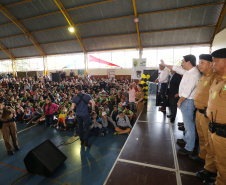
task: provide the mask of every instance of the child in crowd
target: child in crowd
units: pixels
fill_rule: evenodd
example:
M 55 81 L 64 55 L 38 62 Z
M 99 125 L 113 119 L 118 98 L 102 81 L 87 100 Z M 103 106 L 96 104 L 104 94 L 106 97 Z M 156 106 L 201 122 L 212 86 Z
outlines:
M 27 107 L 25 107 L 24 111 L 25 109 L 24 114 L 24 116 L 23 114 L 22 120 L 27 124 L 30 120 L 32 117 L 32 111 Z
M 32 113 L 31 118 L 29 122 L 26 124 L 29 124 L 33 121 L 35 121 L 42 117 L 43 113 L 43 111 L 40 107 L 36 106 L 35 105 L 34 110 Z
M 58 121 L 56 125 L 57 130 L 59 127 L 60 129 L 61 130 L 66 130 L 67 126 L 65 121 L 66 121 L 67 112 L 66 107 L 63 106 L 60 111 L 59 118 L 58 116 Z
M 130 108 L 128 104 L 127 107 L 126 105 L 124 110 L 125 111 L 123 111 L 125 115 L 129 118 L 131 125 L 133 126 L 136 120 L 136 114 L 132 112 L 129 108 Z
M 116 127 L 116 123 L 109 117 L 108 116 L 106 112 L 104 112 L 103 111 L 101 120 L 102 124 L 105 134 L 110 133 L 108 132 L 114 131 Z
M 110 118 L 115 122 L 116 122 L 116 118 L 118 114 L 118 109 L 117 105 L 114 105 L 114 108 L 112 112 L 111 113 Z
M 16 103 L 16 109 L 15 107 L 16 113 L 16 122 L 21 122 L 24 114 L 24 110 L 22 106 L 18 103 Z
M 105 131 L 102 127 L 101 120 L 98 116 L 97 118 L 97 114 L 94 112 L 92 112 L 91 115 L 91 119 L 92 119 L 91 123 L 92 123 L 90 127 L 90 135 L 93 136 L 91 135 L 96 136 L 105 136 Z
M 71 130 L 75 128 L 77 124 L 76 120 L 76 116 L 74 115 L 73 111 L 69 111 L 69 113 L 66 117 L 66 124 L 68 129 Z
M 131 124 L 130 123 L 129 118 L 125 115 L 124 114 L 122 111 L 119 111 L 119 113 L 117 117 L 116 118 L 116 122 L 115 135 L 120 134 L 130 133 L 130 132 L 132 128 Z

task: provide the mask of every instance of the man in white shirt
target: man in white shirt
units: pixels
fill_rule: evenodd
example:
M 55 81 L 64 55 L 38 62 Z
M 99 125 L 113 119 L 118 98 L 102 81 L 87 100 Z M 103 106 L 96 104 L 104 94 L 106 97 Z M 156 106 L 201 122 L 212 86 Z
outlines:
M 186 144 L 185 147 L 178 150 L 178 153 L 182 155 L 188 155 L 192 153 L 194 149 L 195 145 L 196 134 L 195 129 L 195 115 L 194 113 L 195 109 L 193 97 L 195 92 L 195 89 L 198 83 L 199 78 L 202 76 L 196 67 L 196 59 L 194 55 L 186 55 L 182 61 L 181 67 L 178 66 L 166 65 L 162 59 L 161 64 L 161 65 L 165 66 L 175 71 L 179 74 L 183 75 L 179 88 L 179 96 L 180 98 L 178 102 L 178 108 L 180 108 L 182 113 L 184 123 L 185 131 L 185 135 L 183 139 L 179 139 L 178 138 L 177 143 L 182 144 Z
M 159 67 L 160 71 L 161 71 L 159 76 L 158 77 L 155 81 L 155 83 L 161 83 L 161 86 L 160 91 L 163 103 L 162 107 L 159 110 L 163 112 L 166 112 L 167 100 L 166 94 L 167 90 L 167 86 L 168 78 L 170 74 L 170 73 L 169 69 L 162 65 L 159 65 Z

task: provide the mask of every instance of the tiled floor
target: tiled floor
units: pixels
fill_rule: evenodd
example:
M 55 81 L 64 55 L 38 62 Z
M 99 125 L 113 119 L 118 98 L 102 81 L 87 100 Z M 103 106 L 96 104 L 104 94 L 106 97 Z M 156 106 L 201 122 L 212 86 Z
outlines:
M 61 141 L 69 142 L 75 142 L 71 144 L 59 147 L 60 149 L 68 158 L 65 162 L 53 175 L 47 178 L 36 175 L 28 174 L 14 184 L 19 185 L 50 185 L 54 184 L 81 185 L 99 185 L 103 184 L 128 136 L 129 135 L 120 135 L 114 136 L 113 132 L 103 137 L 92 137 L 90 141 L 92 145 L 90 149 L 85 148 L 81 146 L 79 141 L 74 141 L 79 137 L 73 137 L 73 131 L 60 131 L 53 128 L 48 128 L 43 125 L 33 126 L 28 126 L 24 124 L 17 124 L 18 132 L 18 139 L 21 150 L 17 152 L 12 156 L 8 156 L 2 138 L 1 131 L 0 135 L 0 185 L 11 185 L 15 181 L 26 173 L 26 169 L 23 160 L 29 151 L 47 139 L 50 139 L 56 146 L 60 145 Z
M 176 140 L 183 137 L 183 132 L 178 130 L 177 122 L 183 120 L 179 109 L 175 123 L 170 123 L 166 115 L 158 111 L 158 107 L 155 106 L 155 99 L 150 96 L 146 111 L 144 109 L 125 144 L 110 173 L 105 182 L 106 185 L 124 185 L 128 184 L 133 185 L 188 185 L 201 185 L 202 181 L 195 176 L 195 172 L 203 168 L 203 166 L 190 160 L 187 156 L 182 156 L 176 153 L 180 147 L 176 144 Z

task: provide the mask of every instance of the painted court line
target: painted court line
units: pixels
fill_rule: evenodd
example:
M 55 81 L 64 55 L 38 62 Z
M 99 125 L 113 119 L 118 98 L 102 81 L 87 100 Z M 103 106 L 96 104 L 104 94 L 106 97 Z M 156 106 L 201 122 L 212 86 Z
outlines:
M 39 124 L 35 124 L 35 125 L 29 127 L 18 132 L 16 133 L 18 134 L 27 130 L 38 125 Z M 1 139 L 0 142 L 4 140 L 2 139 Z
M 26 174 L 26 173 L 30 173 L 28 171 L 15 167 L 5 163 L 0 162 L 0 165 L 2 165 L 15 170 L 22 172 Z M 52 182 L 60 184 L 64 184 L 65 183 L 58 182 L 58 181 L 43 177 L 44 178 Z M 37 175 L 37 176 L 42 177 L 42 176 Z M 18 180 L 17 182 L 19 182 Z
M 72 171 L 66 173 L 54 179 L 55 180 L 60 178 L 64 176 L 74 172 L 85 167 L 95 163 L 111 155 L 112 154 L 107 154 L 109 155 L 103 156 L 103 157 L 96 160 L 92 162 L 78 168 Z
M 161 166 L 155 165 L 144 163 L 134 161 L 122 159 L 118 159 L 118 161 L 128 163 L 134 164 L 138 165 L 143 166 L 154 168 L 168 171 L 172 171 L 174 172 L 177 171 L 173 168 L 170 168 Z
M 173 152 L 174 160 L 175 167 L 176 171 L 177 185 L 182 185 L 181 178 L 179 170 L 179 163 L 178 161 L 176 147 L 174 142 L 174 138 L 173 131 L 171 123 L 169 127 L 170 127 L 171 142 Z
M 1 165 L 8 167 L 15 170 L 20 171 L 24 173 L 28 173 L 28 171 L 15 167 L 4 163 L 0 162 Z
M 18 132 L 16 133 L 18 134 L 29 129 L 38 125 L 39 124 L 35 124 L 35 125 L 29 127 Z
M 129 135 L 120 152 L 117 158 L 110 171 L 104 183 L 104 185 L 106 185 L 107 182 L 110 176 L 113 171 L 114 167 L 116 166 L 117 162 L 118 161 L 121 154 L 126 145 L 126 143 L 127 143 L 129 138 L 132 133 L 133 133 L 134 130 L 133 128 Z M 142 112 L 143 112 L 144 109 L 142 109 L 142 110 L 136 121 L 136 122 L 133 127 L 134 129 L 136 125 L 140 117 Z
M 73 139 L 74 139 L 78 136 L 74 137 L 75 136 L 71 137 L 68 141 L 67 139 L 67 142 L 60 146 L 59 149 L 61 149 L 63 147 Z

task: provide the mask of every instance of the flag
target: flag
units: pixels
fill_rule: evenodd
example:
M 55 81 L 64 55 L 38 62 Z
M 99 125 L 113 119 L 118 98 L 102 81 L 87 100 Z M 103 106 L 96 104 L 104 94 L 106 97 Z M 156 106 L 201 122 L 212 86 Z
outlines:
M 89 55 L 89 62 L 97 62 L 98 63 L 105 64 L 112 67 L 112 66 L 115 67 L 121 67 L 117 65 L 110 62 L 108 62 L 104 60 L 97 58 L 91 55 Z

